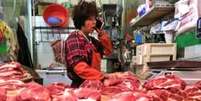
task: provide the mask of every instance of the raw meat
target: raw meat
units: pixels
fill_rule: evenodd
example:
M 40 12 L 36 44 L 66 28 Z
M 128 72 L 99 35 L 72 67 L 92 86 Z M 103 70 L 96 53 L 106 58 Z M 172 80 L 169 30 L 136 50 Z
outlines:
M 16 80 L 12 80 L 2 81 L 1 79 L 0 83 L 1 95 L 0 96 L 2 96 L 0 99 L 3 98 L 3 99 L 6 98 L 6 101 L 18 101 L 17 98 L 17 97 L 20 93 L 26 86 L 22 81 Z M 5 94 L 4 98 L 3 95 L 3 94 Z
M 101 93 L 104 95 L 109 96 L 113 96 L 119 93 L 124 92 L 131 91 L 135 91 L 140 89 L 140 82 L 135 75 L 130 72 L 126 72 L 122 73 L 118 72 L 119 73 L 115 73 L 109 74 L 107 75 L 105 80 L 104 81 L 104 86 Z
M 84 84 L 78 89 L 73 89 L 69 87 L 71 86 L 67 85 L 66 85 L 62 83 L 55 83 L 51 84 L 46 87 L 50 92 L 50 93 L 52 100 L 53 101 L 86 101 L 84 100 L 88 101 L 92 100 L 93 101 L 99 101 L 100 99 L 100 95 L 101 95 L 98 90 L 94 89 L 88 88 L 90 83 L 88 81 L 84 83 L 88 84 L 85 87 Z
M 160 76 L 147 81 L 147 82 L 144 83 L 143 87 L 147 90 L 147 94 L 153 97 L 154 99 L 154 101 L 184 101 L 186 97 L 186 93 L 183 91 L 185 88 L 186 84 L 183 80 L 176 76 L 171 74 L 167 74 L 167 75 Z
M 182 89 L 178 88 L 168 88 L 170 89 L 166 89 L 170 92 L 170 94 L 169 98 L 176 99 L 179 101 L 183 101 L 186 97 L 187 96 L 186 92 Z
M 195 87 L 196 85 L 200 90 L 201 88 L 201 81 L 199 81 L 195 83 Z
M 66 88 L 70 88 L 70 86 L 62 83 L 55 82 L 55 83 L 50 84 L 45 87 L 49 90 L 49 91 L 51 95 L 55 95 L 59 94 L 59 95 L 64 92 Z
M 107 74 L 107 75 L 104 80 L 104 85 L 101 81 L 97 80 L 88 80 L 84 81 L 80 87 L 81 88 L 88 88 L 94 90 L 101 91 L 101 94 L 105 95 L 109 95 L 111 96 L 121 92 L 128 91 L 133 91 L 139 89 L 140 85 L 140 81 L 137 79 L 135 75 L 130 72 L 126 72 L 122 73 L 118 72 L 118 73 Z M 87 90 L 89 89 L 84 89 Z
M 0 88 L 3 88 L 7 90 L 16 90 L 26 87 L 26 86 L 22 81 L 16 80 L 6 80 L 8 81 L 0 82 Z
M 190 85 L 185 88 L 185 91 L 187 95 L 186 101 L 201 101 L 201 88 L 200 90 L 198 86 L 195 85 L 197 84 L 194 85 Z
M 51 101 L 51 99 L 49 91 L 44 87 L 36 83 L 32 82 L 27 84 L 26 83 L 26 88 L 22 90 L 19 96 L 18 97 L 18 101 Z
M 78 99 L 76 95 L 74 93 L 72 89 L 65 89 L 63 93 L 59 95 L 52 95 L 52 100 L 50 101 L 78 101 Z
M 122 73 L 118 73 L 108 74 L 108 75 L 104 81 L 104 86 L 108 87 L 109 85 L 110 87 L 113 86 L 118 87 L 122 89 L 124 91 L 134 91 L 139 89 L 140 87 L 140 81 L 138 79 L 133 73 L 129 72 L 126 72 Z
M 136 101 L 136 98 L 133 94 L 133 92 L 123 92 L 118 94 L 117 94 L 111 97 L 112 98 L 108 101 Z
M 123 92 L 115 95 L 111 97 L 112 98 L 108 101 L 153 101 L 153 98 L 150 96 L 146 95 L 146 93 L 139 91 L 136 91 L 132 92 Z
M 0 88 L 0 101 L 6 101 L 6 89 L 4 88 Z
M 21 67 L 21 64 L 20 64 L 16 62 L 11 62 L 9 63 L 5 63 L 0 65 L 0 70 L 4 69 L 8 67 L 14 67 L 12 68 L 17 67 Z
M 149 90 L 147 93 L 147 95 L 152 96 L 152 97 L 154 100 L 155 101 L 167 101 L 169 92 L 166 90 L 161 89 L 158 89 L 154 90 Z
M 15 62 L 11 62 L 9 63 L 1 64 L 0 67 L 0 79 L 5 80 L 22 80 L 22 79 L 27 77 L 27 71 L 25 71 L 19 63 Z
M 134 101 L 154 101 L 152 97 L 146 94 L 145 92 L 141 91 L 134 91 L 133 94 L 134 95 L 136 100 Z
M 75 95 L 79 98 L 77 99 L 93 99 L 97 101 L 100 101 L 101 95 L 101 94 L 98 90 L 89 88 L 81 88 L 74 90 Z
M 183 89 L 185 88 L 186 84 L 183 80 L 176 76 L 171 74 L 167 74 L 167 75 L 157 77 L 153 79 L 149 80 L 148 81 L 144 83 L 143 87 L 147 89 L 148 90 L 159 89 L 163 89 L 176 88 L 184 90 Z
M 52 99 L 52 101 L 69 101 L 67 100 L 72 101 L 77 101 L 77 98 L 73 92 L 73 90 L 69 87 L 71 86 L 61 83 L 55 83 L 57 82 L 50 84 L 46 87 L 49 91 Z
M 181 90 L 174 90 L 176 89 L 172 90 L 158 89 L 154 90 L 149 90 L 147 93 L 147 95 L 152 96 L 153 100 L 154 101 L 184 101 L 186 97 L 185 92 L 184 92 Z
M 99 80 L 86 80 L 79 86 L 82 88 L 88 88 L 97 90 L 101 90 L 103 86 L 103 83 Z
M 101 92 L 102 95 L 113 96 L 116 94 L 123 92 L 125 91 L 121 88 L 113 86 L 110 87 L 104 87 Z

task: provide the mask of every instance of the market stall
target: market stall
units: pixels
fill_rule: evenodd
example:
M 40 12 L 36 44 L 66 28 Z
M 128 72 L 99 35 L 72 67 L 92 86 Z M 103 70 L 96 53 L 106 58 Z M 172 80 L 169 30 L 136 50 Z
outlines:
M 127 0 L 115 0 L 117 1 L 108 0 L 26 0 L 18 1 L 6 0 L 0 2 L 0 93 L 0 101 L 201 101 L 201 77 L 200 40 L 198 36 L 201 24 L 199 20 L 201 16 L 200 4 L 201 0 Z M 87 53 L 81 49 L 66 57 L 67 52 L 71 51 L 70 45 L 66 45 L 66 41 L 71 32 L 77 31 L 72 13 L 76 4 L 89 3 L 95 1 L 98 11 L 99 16 L 102 20 L 96 18 L 94 22 L 101 21 L 101 26 L 105 31 L 110 32 L 108 36 L 111 38 L 113 49 L 110 56 L 105 56 L 107 52 L 104 50 L 100 56 L 102 60 L 100 68 L 95 68 L 94 72 L 101 73 L 101 79 L 82 79 L 86 77 L 82 75 L 80 70 L 87 66 L 83 62 L 87 63 L 90 58 L 86 58 L 94 47 L 87 47 Z M 81 85 L 74 87 L 73 83 L 72 74 L 81 77 L 75 80 L 81 81 Z M 94 37 L 101 41 L 101 35 L 97 32 L 91 33 L 90 37 Z M 92 59 L 95 64 L 91 63 L 87 64 L 89 70 L 99 64 L 98 62 Z M 91 44 L 93 40 L 81 33 L 84 37 L 80 38 Z M 75 66 L 80 63 L 72 63 L 77 60 L 81 61 L 81 69 Z M 12 15 L 4 14 L 6 10 L 16 12 Z M 81 44 L 75 45 L 72 49 L 76 47 L 82 47 L 83 43 L 79 40 Z M 77 55 L 79 53 L 77 57 L 70 60 L 73 55 Z M 106 43 L 106 48 L 110 47 L 110 43 Z M 185 33 L 192 34 L 190 38 Z M 126 15 L 135 15 L 134 18 Z M 93 29 L 99 26 L 96 23 Z M 179 48 L 184 48 L 182 52 Z M 73 69 L 68 69 L 71 65 Z M 94 73 L 89 73 L 87 74 L 94 75 Z M 14 6 L 10 7 L 11 3 Z M 70 70 L 75 71 L 70 73 Z M 28 9 L 26 12 L 24 8 Z M 94 20 L 91 18 L 87 20 Z M 180 35 L 184 35 L 182 38 Z

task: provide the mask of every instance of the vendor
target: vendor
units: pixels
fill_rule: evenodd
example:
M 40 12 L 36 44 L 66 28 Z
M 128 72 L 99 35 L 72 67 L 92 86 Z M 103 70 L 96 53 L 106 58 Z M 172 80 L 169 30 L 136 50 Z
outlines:
M 73 32 L 70 33 L 69 36 L 65 42 L 65 51 L 66 55 L 65 57 L 67 66 L 67 70 L 69 78 L 73 81 L 72 82 L 71 86 L 74 87 L 79 87 L 80 84 L 85 80 L 102 80 L 104 77 L 103 73 L 100 71 L 100 67 L 101 59 L 103 55 L 109 55 L 112 51 L 112 44 L 110 39 L 107 33 L 102 29 L 100 29 L 96 28 L 96 19 L 98 15 L 98 11 L 95 2 L 86 2 L 82 0 L 74 7 L 73 14 L 73 20 L 75 27 L 77 30 Z M 93 37 L 89 35 L 95 30 L 98 34 L 98 40 Z

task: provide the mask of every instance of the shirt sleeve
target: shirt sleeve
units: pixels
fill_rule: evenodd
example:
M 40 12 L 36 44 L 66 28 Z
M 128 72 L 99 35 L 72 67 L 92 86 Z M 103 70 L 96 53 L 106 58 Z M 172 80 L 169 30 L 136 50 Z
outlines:
M 104 48 L 104 55 L 110 55 L 112 52 L 112 43 L 107 33 L 107 31 L 106 33 L 105 31 L 101 33 L 101 36 L 99 36 L 99 39 Z
M 104 78 L 102 77 L 104 77 L 102 73 L 94 68 L 89 66 L 86 62 L 79 62 L 74 68 L 75 73 L 78 75 L 79 75 L 79 77 L 83 78 L 81 79 L 94 80 L 100 80 Z

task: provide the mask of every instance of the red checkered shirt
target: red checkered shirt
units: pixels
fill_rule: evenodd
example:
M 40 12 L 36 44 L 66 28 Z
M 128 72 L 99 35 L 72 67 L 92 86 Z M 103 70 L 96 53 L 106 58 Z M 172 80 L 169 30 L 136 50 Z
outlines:
M 90 65 L 91 63 L 92 53 L 94 49 L 94 48 L 100 52 L 102 55 L 103 53 L 103 47 L 99 41 L 92 37 L 87 37 L 93 42 L 91 43 L 87 41 L 89 40 L 86 40 L 86 39 L 83 35 L 78 32 L 80 31 L 75 31 L 71 33 L 70 34 L 68 38 L 65 42 L 65 49 L 66 55 L 65 60 L 66 58 L 67 67 L 70 68 L 74 67 L 78 62 L 83 61 L 84 61 Z

